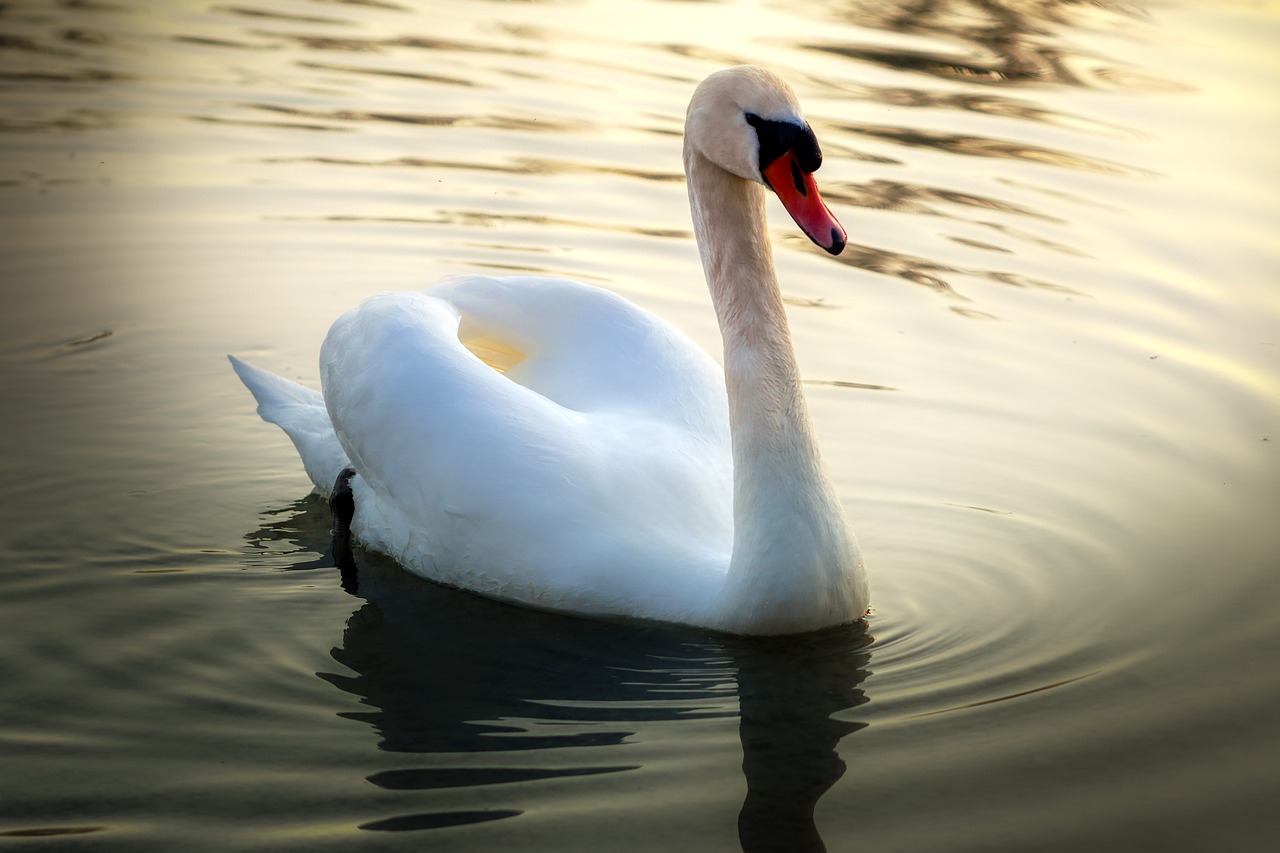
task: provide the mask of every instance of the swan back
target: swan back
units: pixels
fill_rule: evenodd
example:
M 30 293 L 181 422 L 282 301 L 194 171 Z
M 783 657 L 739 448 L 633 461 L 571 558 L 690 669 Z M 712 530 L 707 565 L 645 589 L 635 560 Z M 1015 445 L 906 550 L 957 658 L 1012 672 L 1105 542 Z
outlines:
M 432 297 L 448 302 L 458 313 L 457 339 L 474 353 L 477 343 L 506 351 L 512 356 L 504 371 L 506 378 L 566 409 L 581 413 L 609 413 L 659 421 L 708 435 L 726 429 L 726 403 L 722 370 L 688 336 L 660 317 L 639 309 L 611 291 L 559 279 L 535 276 L 459 276 L 445 280 L 428 291 Z

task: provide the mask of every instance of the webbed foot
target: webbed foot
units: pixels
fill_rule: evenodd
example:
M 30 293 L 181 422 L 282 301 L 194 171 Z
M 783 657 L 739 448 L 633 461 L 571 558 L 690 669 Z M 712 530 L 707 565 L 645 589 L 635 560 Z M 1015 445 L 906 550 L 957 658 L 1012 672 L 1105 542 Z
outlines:
M 355 468 L 347 467 L 340 472 L 336 479 L 329 498 L 329 505 L 334 518 L 334 534 L 342 533 L 349 534 L 355 507 L 353 491 L 350 484 L 356 473 Z
M 354 468 L 349 467 L 341 471 L 335 481 L 329 500 L 329 504 L 333 517 L 331 554 L 340 573 L 342 588 L 350 594 L 356 594 L 358 589 L 358 572 L 351 546 L 351 531 L 350 527 L 355 508 L 355 500 L 350 480 L 357 474 Z

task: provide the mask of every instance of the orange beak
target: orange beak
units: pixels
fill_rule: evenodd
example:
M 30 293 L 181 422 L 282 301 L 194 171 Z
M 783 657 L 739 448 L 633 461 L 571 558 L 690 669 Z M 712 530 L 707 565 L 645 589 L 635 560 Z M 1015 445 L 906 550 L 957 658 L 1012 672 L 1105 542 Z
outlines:
M 767 185 L 774 191 L 796 223 L 813 242 L 833 255 L 839 254 L 847 243 L 847 233 L 822 200 L 812 174 L 802 169 L 794 152 L 788 151 L 778 157 L 762 171 Z

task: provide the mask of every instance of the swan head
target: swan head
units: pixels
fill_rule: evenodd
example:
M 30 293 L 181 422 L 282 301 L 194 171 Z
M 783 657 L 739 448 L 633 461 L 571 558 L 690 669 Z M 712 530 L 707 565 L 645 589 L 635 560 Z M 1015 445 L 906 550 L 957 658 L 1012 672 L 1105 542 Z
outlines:
M 821 198 L 812 174 L 821 166 L 822 154 L 815 135 L 803 116 L 793 91 L 784 80 L 768 70 L 752 66 L 740 66 L 713 73 L 698 86 L 689 104 L 685 128 L 686 144 L 725 171 L 773 190 L 797 224 L 813 242 L 833 255 L 842 252 L 848 236 Z

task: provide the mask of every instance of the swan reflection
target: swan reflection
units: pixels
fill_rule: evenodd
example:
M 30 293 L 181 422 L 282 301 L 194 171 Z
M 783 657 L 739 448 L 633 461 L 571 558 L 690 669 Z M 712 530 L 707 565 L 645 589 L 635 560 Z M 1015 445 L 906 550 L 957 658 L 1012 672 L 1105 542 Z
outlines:
M 527 809 L 527 783 L 590 776 L 594 786 L 611 785 L 606 779 L 646 773 L 644 764 L 626 760 L 628 739 L 643 739 L 659 727 L 738 717 L 746 792 L 737 823 L 743 850 L 824 850 L 813 816 L 818 800 L 843 774 L 846 765 L 836 752 L 841 739 L 866 725 L 836 718 L 867 701 L 860 684 L 867 674 L 870 638 L 860 625 L 789 638 L 736 638 L 645 623 L 612 623 L 566 617 L 509 606 L 419 580 L 381 557 L 330 539 L 330 515 L 322 499 L 311 496 L 274 515 L 249 539 L 253 546 L 277 557 L 297 554 L 296 569 L 332 571 L 339 566 L 342 586 L 364 602 L 351 616 L 331 657 L 350 672 L 319 672 L 319 676 L 369 708 L 341 715 L 373 727 L 385 751 L 423 756 L 418 766 L 398 766 L 368 775 L 368 781 L 389 791 L 421 792 L 420 809 L 406 813 L 370 816 L 361 828 L 387 831 L 420 830 L 517 817 Z M 451 791 L 453 808 L 432 808 L 433 792 Z M 615 790 L 640 798 L 646 785 L 630 780 Z M 456 808 L 458 791 L 475 791 L 474 807 Z

